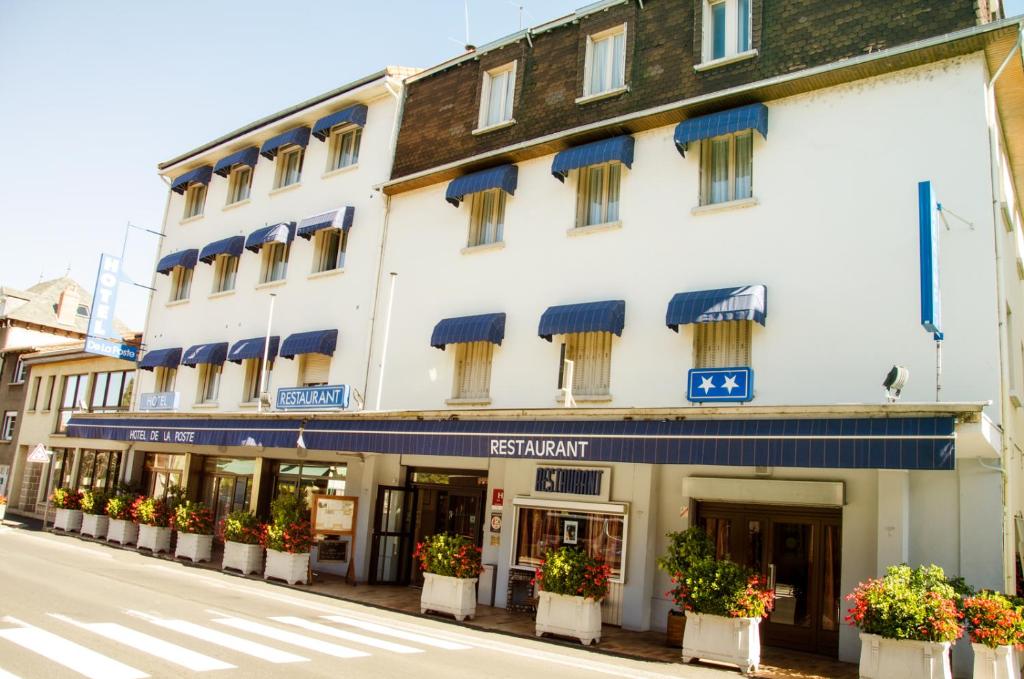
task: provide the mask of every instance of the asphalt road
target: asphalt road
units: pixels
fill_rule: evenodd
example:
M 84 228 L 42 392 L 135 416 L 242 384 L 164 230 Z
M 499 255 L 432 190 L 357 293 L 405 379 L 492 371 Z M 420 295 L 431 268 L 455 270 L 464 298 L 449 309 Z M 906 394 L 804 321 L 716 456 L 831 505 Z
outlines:
M 409 679 L 472 677 L 558 677 L 564 679 L 609 677 L 722 677 L 730 674 L 706 668 L 664 665 L 617 658 L 531 640 L 472 630 L 438 621 L 399 614 L 165 561 L 64 536 L 0 526 L 0 679 L 22 679 L 84 676 L 99 679 L 208 676 L 227 679 L 246 677 L 401 677 Z

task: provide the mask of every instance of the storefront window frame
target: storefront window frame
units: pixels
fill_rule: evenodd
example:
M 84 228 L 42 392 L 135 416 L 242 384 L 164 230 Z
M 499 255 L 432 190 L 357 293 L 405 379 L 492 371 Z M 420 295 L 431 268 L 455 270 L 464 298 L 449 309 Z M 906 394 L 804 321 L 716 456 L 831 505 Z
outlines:
M 333 492 L 329 487 L 323 490 L 326 494 L 344 496 L 348 491 L 348 462 L 342 461 L 291 460 L 280 460 L 274 460 L 271 467 L 272 485 L 271 499 L 276 499 L 282 489 L 282 485 L 291 485 L 291 493 L 299 495 L 304 486 L 303 481 L 325 478 L 321 476 L 305 475 L 305 467 L 324 466 L 342 467 L 345 471 L 345 488 L 343 492 Z M 292 465 L 298 467 L 299 474 L 281 474 L 281 467 L 285 465 Z M 306 500 L 306 494 L 302 498 Z M 311 508 L 307 506 L 307 511 Z

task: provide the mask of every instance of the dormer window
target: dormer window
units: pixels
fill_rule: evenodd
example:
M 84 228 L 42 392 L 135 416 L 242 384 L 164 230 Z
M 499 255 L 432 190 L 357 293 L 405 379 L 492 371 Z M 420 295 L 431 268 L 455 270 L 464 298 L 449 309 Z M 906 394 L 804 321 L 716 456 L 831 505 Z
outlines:
M 485 72 L 483 78 L 481 93 L 480 114 L 478 128 L 484 129 L 513 122 L 513 106 L 516 76 L 516 62 L 512 62 Z
M 584 97 L 591 97 L 604 93 L 616 91 L 625 87 L 625 58 L 626 24 L 588 36 L 585 68 Z
M 752 22 L 751 8 L 752 0 L 703 0 L 703 59 L 704 63 L 741 57 L 753 49 L 751 28 Z

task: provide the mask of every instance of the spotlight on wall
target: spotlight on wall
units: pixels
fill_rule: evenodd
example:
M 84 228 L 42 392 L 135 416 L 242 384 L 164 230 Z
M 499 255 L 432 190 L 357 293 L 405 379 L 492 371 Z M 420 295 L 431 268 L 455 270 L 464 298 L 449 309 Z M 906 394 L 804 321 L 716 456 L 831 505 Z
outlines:
M 887 375 L 882 385 L 886 392 L 886 397 L 889 402 L 893 402 L 899 399 L 902 390 L 906 385 L 909 379 L 909 370 L 902 366 L 893 366 Z

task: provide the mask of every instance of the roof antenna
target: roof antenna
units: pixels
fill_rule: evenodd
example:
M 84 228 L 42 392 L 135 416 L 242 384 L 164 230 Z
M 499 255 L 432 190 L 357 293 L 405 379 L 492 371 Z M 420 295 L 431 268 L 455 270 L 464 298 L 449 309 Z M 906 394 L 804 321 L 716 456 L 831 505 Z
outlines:
M 42 283 L 43 282 L 45 273 L 43 269 L 41 269 L 39 277 L 38 283 Z
M 465 22 L 465 51 L 470 52 L 476 50 L 476 46 L 470 42 L 470 29 L 469 6 L 469 0 L 464 0 L 464 4 L 465 12 L 464 10 Z
M 69 277 L 71 271 L 72 265 L 71 267 L 71 263 L 70 259 L 65 272 L 65 277 Z

